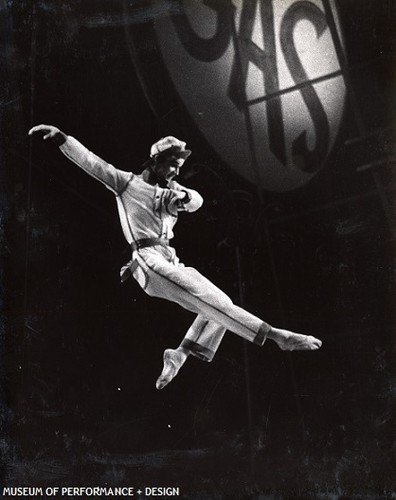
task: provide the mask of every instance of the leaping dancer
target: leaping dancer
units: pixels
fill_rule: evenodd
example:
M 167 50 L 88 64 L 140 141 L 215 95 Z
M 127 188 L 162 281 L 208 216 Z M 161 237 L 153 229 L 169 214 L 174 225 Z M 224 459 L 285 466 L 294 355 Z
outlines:
M 41 124 L 31 128 L 29 135 L 39 133 L 59 146 L 62 153 L 90 175 L 101 182 L 114 193 L 123 232 L 132 252 L 132 259 L 120 270 L 121 282 L 132 275 L 147 294 L 173 301 L 197 315 L 179 346 L 175 349 L 168 348 L 164 351 L 162 372 L 156 382 L 157 389 L 161 389 L 171 382 L 190 355 L 205 361 L 212 361 L 226 331 L 230 331 L 255 344 L 262 346 L 267 338 L 275 341 L 282 350 L 318 350 L 323 343 L 317 338 L 274 327 L 234 304 L 228 296 L 192 267 L 185 267 L 179 260 L 174 249 L 170 244 L 179 212 L 194 212 L 202 206 L 203 199 L 197 191 L 183 186 L 174 180 L 191 151 L 186 148 L 186 143 L 172 136 L 164 137 L 151 146 L 150 159 L 144 171 L 139 175 L 117 169 L 91 152 L 74 138 L 65 134 L 54 126 Z

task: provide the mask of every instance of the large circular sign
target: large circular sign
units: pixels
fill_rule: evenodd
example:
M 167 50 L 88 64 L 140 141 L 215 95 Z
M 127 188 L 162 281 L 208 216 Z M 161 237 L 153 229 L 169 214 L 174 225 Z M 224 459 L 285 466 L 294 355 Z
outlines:
M 345 101 L 345 84 L 340 65 L 341 38 L 335 4 L 332 0 L 235 0 L 185 0 L 177 2 L 161 2 L 162 9 L 155 19 L 154 30 L 163 61 L 174 86 L 190 115 L 204 136 L 221 158 L 241 175 L 271 191 L 288 191 L 304 185 L 323 165 L 333 145 L 341 122 Z M 159 9 L 159 3 L 154 1 L 151 7 Z

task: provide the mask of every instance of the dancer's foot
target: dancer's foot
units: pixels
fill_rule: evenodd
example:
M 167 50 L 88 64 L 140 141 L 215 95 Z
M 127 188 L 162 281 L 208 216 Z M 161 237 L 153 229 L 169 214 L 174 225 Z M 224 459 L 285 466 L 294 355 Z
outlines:
M 316 350 L 320 348 L 322 344 L 320 340 L 312 336 L 308 335 L 304 335 L 291 332 L 287 330 L 280 329 L 273 327 L 267 337 L 275 341 L 280 348 L 281 349 L 286 351 L 301 350 Z
M 177 374 L 179 370 L 184 363 L 187 357 L 186 354 L 179 349 L 167 349 L 164 351 L 163 362 L 164 364 L 162 372 L 160 376 L 156 382 L 156 388 L 160 390 L 170 383 Z

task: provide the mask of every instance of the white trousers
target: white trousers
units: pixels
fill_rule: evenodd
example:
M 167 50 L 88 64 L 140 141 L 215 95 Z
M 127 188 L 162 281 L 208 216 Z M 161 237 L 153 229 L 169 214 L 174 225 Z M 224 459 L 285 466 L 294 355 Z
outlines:
M 148 295 L 163 298 L 177 303 L 186 309 L 198 315 L 182 341 L 181 345 L 191 351 L 193 355 L 207 361 L 212 360 L 226 331 L 229 330 L 249 341 L 262 346 L 271 327 L 260 319 L 241 308 L 233 304 L 230 298 L 210 281 L 193 268 L 187 267 L 180 263 L 173 247 L 153 246 L 134 251 L 131 263 L 131 269 L 134 277 Z

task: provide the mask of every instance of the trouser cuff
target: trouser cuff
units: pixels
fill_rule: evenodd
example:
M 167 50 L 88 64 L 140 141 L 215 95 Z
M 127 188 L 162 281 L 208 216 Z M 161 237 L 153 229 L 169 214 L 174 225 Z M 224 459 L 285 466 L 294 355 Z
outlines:
M 254 339 L 254 344 L 261 346 L 265 343 L 268 334 L 271 330 L 271 326 L 267 323 L 263 322 L 259 330 Z
M 215 354 L 215 352 L 195 342 L 188 339 L 184 339 L 181 343 L 181 347 L 188 349 L 191 353 L 191 354 L 200 359 L 204 361 L 211 362 Z

